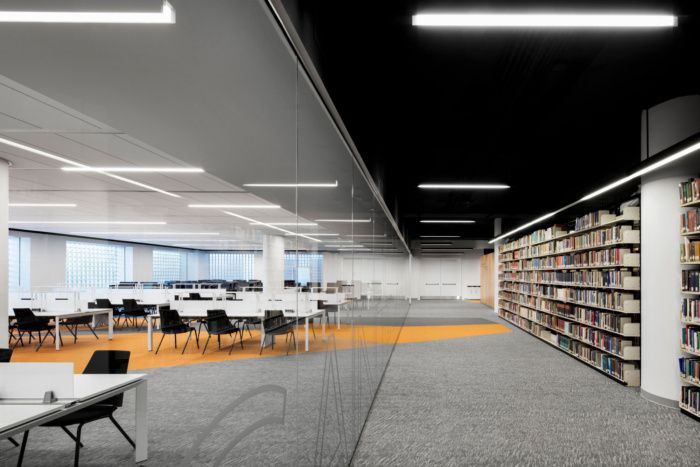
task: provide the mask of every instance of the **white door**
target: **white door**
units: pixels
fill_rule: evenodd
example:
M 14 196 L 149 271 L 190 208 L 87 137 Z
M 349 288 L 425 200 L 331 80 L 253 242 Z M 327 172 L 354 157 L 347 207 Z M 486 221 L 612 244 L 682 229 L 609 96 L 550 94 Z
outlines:
M 441 285 L 440 296 L 454 298 L 460 296 L 461 274 L 461 264 L 459 259 L 440 259 L 441 275 Z
M 422 259 L 420 264 L 421 290 L 420 297 L 440 297 L 441 271 L 440 259 Z

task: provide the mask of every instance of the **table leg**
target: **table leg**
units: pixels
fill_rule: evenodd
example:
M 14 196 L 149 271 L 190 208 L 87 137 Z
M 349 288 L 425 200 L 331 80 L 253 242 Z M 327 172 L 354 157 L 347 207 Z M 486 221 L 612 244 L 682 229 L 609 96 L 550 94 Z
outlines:
M 328 318 L 327 312 L 324 308 L 323 314 L 321 315 L 322 333 L 322 339 L 325 340 L 326 336 L 325 331 L 326 333 L 326 322 Z M 324 319 L 325 316 L 325 321 Z
M 60 320 L 58 316 L 56 316 L 55 318 L 54 316 L 55 324 L 55 348 L 57 351 L 60 350 L 61 346 L 60 331 Z
M 309 350 L 309 319 L 307 316 L 305 319 L 305 351 L 308 352 Z
M 335 316 L 336 314 L 336 319 L 337 329 L 341 329 L 339 315 L 340 313 L 341 305 L 337 305 L 336 307 L 336 311 Z
M 146 461 L 148 457 L 148 424 L 147 401 L 147 381 L 145 380 L 135 387 L 135 427 L 136 431 L 135 444 L 135 462 L 137 463 Z
M 147 315 L 146 320 L 147 318 L 147 349 L 149 352 L 152 351 L 153 343 L 153 328 L 152 317 L 151 315 Z
M 113 338 L 113 311 L 111 308 L 108 312 L 108 340 L 112 340 Z

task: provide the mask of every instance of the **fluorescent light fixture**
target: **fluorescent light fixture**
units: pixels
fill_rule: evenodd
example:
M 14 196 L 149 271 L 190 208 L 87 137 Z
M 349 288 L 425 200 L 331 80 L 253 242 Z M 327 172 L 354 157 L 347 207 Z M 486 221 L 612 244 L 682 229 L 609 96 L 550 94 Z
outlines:
M 78 206 L 74 203 L 9 203 L 8 206 L 11 207 L 69 207 L 73 208 Z
M 255 183 L 243 184 L 243 186 L 248 187 L 262 187 L 285 188 L 333 188 L 338 187 L 338 182 L 337 180 L 333 183 Z
M 339 223 L 370 223 L 372 219 L 315 219 L 316 222 Z
M 325 247 L 336 248 L 366 248 L 362 245 L 343 245 L 327 244 L 329 245 L 324 245 Z
M 354 241 L 352 240 L 342 240 L 332 239 L 334 240 L 330 240 L 334 243 L 354 243 Z M 330 245 L 325 245 L 328 246 Z M 315 233 L 314 235 L 316 235 Z
M 385 238 L 387 234 L 350 234 L 352 235 L 347 235 L 353 238 Z
M 193 208 L 204 208 L 227 209 L 277 209 L 282 206 L 269 204 L 251 205 L 227 204 L 189 204 L 188 207 Z
M 667 14 L 596 14 L 578 13 L 562 14 L 540 13 L 508 14 L 492 13 L 419 13 L 412 16 L 412 22 L 413 26 L 434 27 L 493 28 L 621 28 L 625 29 L 636 28 L 665 28 L 677 26 L 677 17 Z
M 421 235 L 420 238 L 460 238 L 460 236 L 450 235 Z
M 75 167 L 88 168 L 88 166 L 54 154 L 20 143 L 1 137 L 0 138 L 0 143 L 35 154 L 40 156 L 45 157 L 65 163 Z M 171 197 L 180 198 L 181 196 L 149 185 L 116 175 L 105 172 L 96 172 L 112 178 L 153 191 L 161 193 Z
M 254 223 L 283 232 L 286 234 L 302 237 L 312 241 L 320 243 L 321 240 L 303 234 L 295 233 L 285 229 L 258 221 L 239 214 L 228 211 L 222 211 L 226 214 L 250 222 Z
M 523 225 L 504 234 L 489 241 L 489 243 L 493 243 L 509 236 L 520 231 L 547 219 L 552 217 L 562 210 L 557 211 L 551 212 Z
M 316 223 L 307 223 L 301 222 L 297 223 L 293 222 L 270 222 L 272 223 L 267 223 L 267 225 L 280 226 L 318 226 L 318 224 Z M 253 222 L 255 223 L 250 223 L 250 225 L 261 225 L 261 223 L 259 222 Z
M 135 231 L 82 231 L 80 232 L 71 232 L 71 234 L 80 235 L 152 235 L 175 236 L 217 236 L 221 234 L 217 232 L 172 232 L 162 231 L 158 232 L 154 231 L 143 232 Z
M 475 223 L 475 221 L 473 220 L 421 220 L 420 223 L 433 224 L 468 224 Z
M 365 248 L 360 249 L 348 248 L 341 248 L 336 251 L 369 251 L 369 249 Z
M 330 237 L 335 237 L 341 235 L 338 233 L 313 233 L 312 235 L 315 237 L 321 237 L 325 236 Z M 296 236 L 296 233 L 289 233 L 287 234 L 284 235 L 291 236 Z
M 68 172 L 97 172 L 120 173 L 202 173 L 205 171 L 201 168 L 177 167 L 97 167 L 62 167 L 61 170 Z
M 375 247 L 380 246 L 378 247 L 387 246 L 392 246 L 395 244 L 391 243 L 386 243 L 368 242 L 363 242 L 366 246 L 370 246 Z
M 169 2 L 165 1 L 160 12 L 123 12 L 77 11 L 73 12 L 67 11 L 0 11 L 0 22 L 35 23 L 56 23 L 125 24 L 175 24 L 175 12 Z
M 475 190 L 491 190 L 508 189 L 511 187 L 509 185 L 499 184 L 419 184 L 417 188 L 426 189 L 432 189 Z
M 157 221 L 42 221 L 26 220 L 28 221 L 20 220 L 10 220 L 9 223 L 18 224 L 92 224 L 127 225 L 165 225 L 167 222 Z

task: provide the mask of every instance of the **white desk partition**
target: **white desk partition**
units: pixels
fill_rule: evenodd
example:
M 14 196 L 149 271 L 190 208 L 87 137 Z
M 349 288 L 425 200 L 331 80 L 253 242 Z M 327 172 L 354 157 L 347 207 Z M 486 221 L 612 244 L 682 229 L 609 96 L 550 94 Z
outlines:
M 45 391 L 53 391 L 55 397 L 69 399 L 74 398 L 74 370 L 73 363 L 0 363 L 0 399 L 43 399 Z

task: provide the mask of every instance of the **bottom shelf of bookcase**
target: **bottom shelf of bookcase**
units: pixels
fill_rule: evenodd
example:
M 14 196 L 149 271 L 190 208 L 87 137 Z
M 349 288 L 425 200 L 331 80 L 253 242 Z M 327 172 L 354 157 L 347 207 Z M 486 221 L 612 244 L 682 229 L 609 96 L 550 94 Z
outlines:
M 590 362 L 567 350 L 541 337 L 536 335 L 514 322 L 499 314 L 499 317 L 505 321 L 515 326 L 522 331 L 535 338 L 579 361 L 594 369 L 603 375 L 625 386 L 636 387 L 640 386 L 640 373 L 638 370 L 633 372 L 624 379 L 618 377 L 603 370 Z
M 700 412 L 697 411 L 688 406 L 681 403 L 679 403 L 679 407 L 682 413 L 683 413 L 698 421 L 700 421 Z

